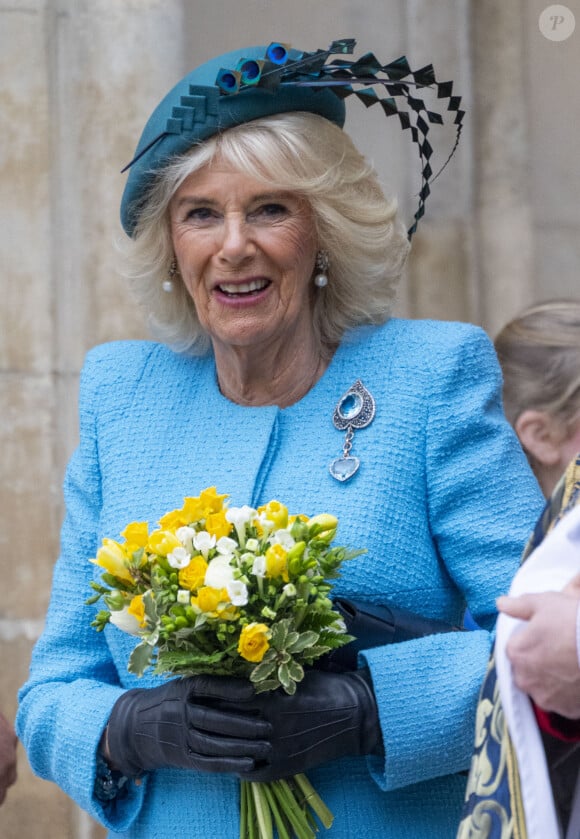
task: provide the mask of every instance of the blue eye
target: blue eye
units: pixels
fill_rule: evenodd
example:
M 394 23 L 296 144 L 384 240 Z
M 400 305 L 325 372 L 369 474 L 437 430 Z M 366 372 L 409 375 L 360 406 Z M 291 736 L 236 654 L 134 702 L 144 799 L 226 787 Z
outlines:
M 288 212 L 287 206 L 277 203 L 268 203 L 260 206 L 249 214 L 249 219 L 261 219 L 274 220 L 286 216 Z
M 186 217 L 189 220 L 201 222 L 211 220 L 214 216 L 213 210 L 207 207 L 197 207 L 189 210 Z
M 267 215 L 279 215 L 284 214 L 288 211 L 284 205 L 275 203 L 264 205 L 262 212 Z

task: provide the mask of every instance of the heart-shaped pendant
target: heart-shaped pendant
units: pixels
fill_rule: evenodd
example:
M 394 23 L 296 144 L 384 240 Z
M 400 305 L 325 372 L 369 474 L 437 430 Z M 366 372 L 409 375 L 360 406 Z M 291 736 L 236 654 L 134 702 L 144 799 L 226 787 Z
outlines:
M 338 458 L 331 462 L 329 466 L 329 470 L 332 476 L 338 481 L 343 482 L 347 480 L 353 476 L 359 468 L 360 464 L 359 458 L 351 455 Z

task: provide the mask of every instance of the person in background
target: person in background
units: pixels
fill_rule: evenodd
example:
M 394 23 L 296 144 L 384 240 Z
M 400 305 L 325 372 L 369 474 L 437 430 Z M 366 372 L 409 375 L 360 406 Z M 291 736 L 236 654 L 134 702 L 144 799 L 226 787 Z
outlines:
M 81 434 L 65 483 L 67 511 L 45 632 L 34 650 L 28 683 L 21 690 L 17 727 L 35 773 L 56 783 L 114 834 L 125 839 L 239 837 L 239 779 L 271 781 L 307 770 L 335 816 L 331 839 L 448 839 L 458 819 L 469 760 L 478 689 L 486 669 L 496 617 L 495 599 L 508 585 L 542 501 L 534 476 L 501 409 L 499 365 L 484 330 L 470 325 L 396 319 L 390 313 L 410 245 L 394 202 L 385 198 L 374 171 L 343 130 L 345 99 L 353 83 L 342 48 L 338 73 L 325 88 L 324 54 L 287 51 L 288 61 L 260 87 L 259 75 L 287 53 L 282 43 L 224 54 L 191 72 L 163 99 L 144 128 L 121 204 L 135 287 L 161 342 L 118 342 L 93 349 L 86 360 L 81 383 Z M 359 668 L 341 674 L 310 669 L 291 697 L 276 691 L 251 698 L 250 684 L 219 675 L 170 680 L 148 673 L 140 681 L 126 670 L 131 641 L 110 623 L 97 635 L 84 600 L 100 570 L 90 563 L 103 539 L 120 533 L 128 519 L 153 522 L 210 482 L 238 504 L 258 506 L 273 498 L 310 515 L 322 508 L 338 517 L 342 542 L 367 549 L 344 568 L 334 592 L 370 604 L 388 603 L 457 626 L 468 603 L 481 629 L 432 635 L 361 651 Z M 360 66 L 366 80 L 374 63 L 367 56 Z M 390 114 L 395 103 L 392 95 L 383 105 Z
M 568 300 L 551 300 L 530 307 L 506 324 L 497 335 L 494 343 L 504 377 L 503 396 L 505 414 L 515 430 L 539 482 L 545 497 L 549 497 L 568 464 L 580 450 L 580 301 Z
M 17 738 L 13 728 L 4 715 L 0 711 L 0 806 L 4 801 L 9 787 L 14 784 L 17 778 Z
M 503 395 L 506 416 L 514 428 L 526 453 L 546 498 L 550 496 L 566 467 L 580 452 L 580 300 L 549 300 L 527 309 L 503 327 L 495 339 L 495 346 L 504 376 Z M 533 699 L 542 728 L 564 736 L 569 732 L 580 732 L 580 725 L 570 726 L 563 718 L 578 720 L 580 713 L 580 578 L 576 578 L 563 591 L 528 594 L 517 597 L 501 597 L 498 601 L 499 610 L 525 622 L 525 626 L 511 638 L 507 648 L 516 685 Z M 580 552 L 580 533 L 577 546 Z

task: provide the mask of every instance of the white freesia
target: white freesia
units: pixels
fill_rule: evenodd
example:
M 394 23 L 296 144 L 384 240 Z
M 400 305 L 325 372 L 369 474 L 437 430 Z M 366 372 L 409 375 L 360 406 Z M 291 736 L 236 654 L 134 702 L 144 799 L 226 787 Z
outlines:
M 227 510 L 225 516 L 227 521 L 234 525 L 238 538 L 240 547 L 243 548 L 245 545 L 246 536 L 245 527 L 256 515 L 256 510 L 246 505 L 239 507 L 232 507 Z
M 269 534 L 273 528 L 274 524 L 270 518 L 269 519 L 266 512 L 263 511 L 255 516 L 257 522 L 260 526 L 265 534 Z
M 196 550 L 200 551 L 204 558 L 207 560 L 209 552 L 216 544 L 216 538 L 214 535 L 210 535 L 207 531 L 198 531 L 193 538 L 193 544 Z
M 248 590 L 246 585 L 240 580 L 233 580 L 228 583 L 226 587 L 230 600 L 234 606 L 245 606 L 248 602 Z
M 266 573 L 266 560 L 265 556 L 261 555 L 256 557 L 255 557 L 252 568 L 252 574 L 260 578 L 264 578 Z
M 234 552 L 238 546 L 236 542 L 232 539 L 226 536 L 222 536 L 216 543 L 216 548 L 218 553 L 224 555 L 231 556 Z
M 270 538 L 271 544 L 278 544 L 282 546 L 285 550 L 289 550 L 295 545 L 295 541 L 289 531 L 285 529 L 278 529 Z
M 191 557 L 188 551 L 183 547 L 176 548 L 167 555 L 167 559 L 170 566 L 175 569 L 182 569 L 188 566 L 191 560 Z
M 120 610 L 111 610 L 110 615 L 110 623 L 129 635 L 138 636 L 144 631 L 140 621 L 134 615 L 129 612 L 128 607 L 125 607 Z
M 247 550 L 255 553 L 259 548 L 259 542 L 256 538 L 251 538 L 247 540 L 246 544 L 246 548 Z
M 194 536 L 196 535 L 196 530 L 188 526 L 184 526 L 177 529 L 175 534 L 177 538 L 182 544 L 186 548 L 191 550 Z
M 205 575 L 204 584 L 216 589 L 227 588 L 228 584 L 234 580 L 233 574 L 234 570 L 229 563 L 229 559 L 223 555 L 218 555 L 209 562 Z
M 297 592 L 295 585 L 291 583 L 287 583 L 282 590 L 286 597 L 291 598 L 296 596 Z
M 186 589 L 178 589 L 176 599 L 178 604 L 185 605 L 189 605 L 191 598 L 191 591 Z

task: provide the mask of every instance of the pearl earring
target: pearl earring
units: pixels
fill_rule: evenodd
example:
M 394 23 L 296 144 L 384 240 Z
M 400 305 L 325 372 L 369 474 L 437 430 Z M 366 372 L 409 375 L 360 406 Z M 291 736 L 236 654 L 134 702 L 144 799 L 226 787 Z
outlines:
M 328 252 L 324 250 L 321 250 L 317 253 L 315 265 L 317 273 L 314 278 L 315 285 L 319 288 L 324 288 L 328 283 L 328 278 L 327 274 L 329 266 L 329 259 Z
M 168 293 L 172 293 L 174 289 L 174 278 L 177 272 L 177 263 L 174 257 L 170 265 L 168 276 L 162 283 L 162 288 L 164 292 Z

